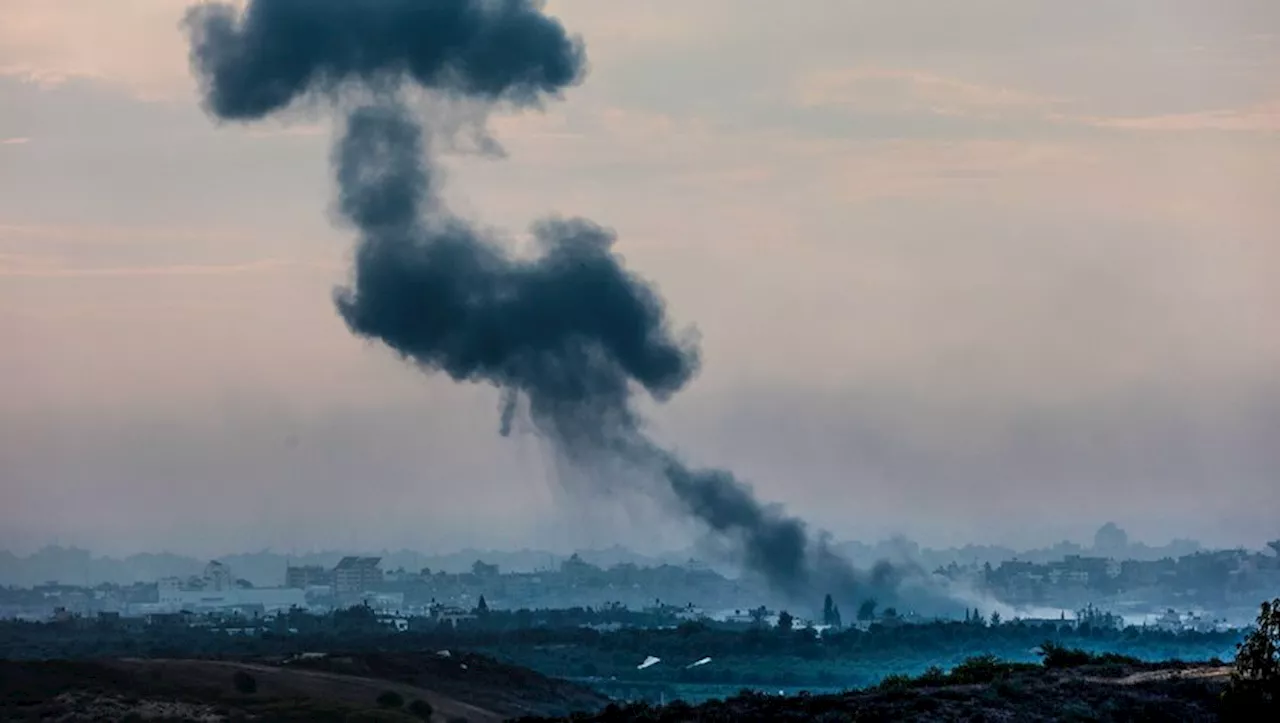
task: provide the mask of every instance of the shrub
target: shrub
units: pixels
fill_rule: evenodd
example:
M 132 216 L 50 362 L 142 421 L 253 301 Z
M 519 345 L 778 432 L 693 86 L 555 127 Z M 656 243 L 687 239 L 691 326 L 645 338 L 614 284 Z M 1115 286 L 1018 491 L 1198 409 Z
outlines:
M 1019 685 L 1013 682 L 1002 680 L 996 683 L 994 687 L 995 694 L 1001 698 L 1014 701 L 1021 700 L 1027 697 L 1026 691 Z
M 246 695 L 252 694 L 257 691 L 257 683 L 255 678 L 250 674 L 242 670 L 235 672 L 232 677 L 233 688 L 239 693 Z
M 1086 651 L 1079 649 L 1068 648 L 1064 646 L 1047 640 L 1040 647 L 1043 665 L 1047 668 L 1062 669 L 1079 667 L 1089 664 L 1092 660 L 1092 656 Z
M 382 693 L 377 697 L 376 701 L 379 707 L 383 708 L 394 709 L 401 708 L 404 704 L 404 699 L 400 694 L 394 691 L 389 690 Z
M 1045 641 L 1040 647 L 1043 665 L 1047 668 L 1058 669 L 1076 668 L 1088 665 L 1101 665 L 1114 667 L 1141 664 L 1140 660 L 1134 657 L 1111 652 L 1097 654 L 1076 648 L 1069 648 L 1051 641 Z
M 1097 654 L 1092 654 L 1093 661 L 1098 664 L 1113 666 L 1136 665 L 1140 665 L 1143 661 L 1135 657 L 1112 652 Z
M 947 677 L 944 671 L 939 667 L 935 665 L 928 668 L 917 678 L 917 682 L 922 685 L 933 686 L 945 685 L 947 681 Z
M 994 656 L 989 654 L 968 658 L 953 668 L 949 677 L 954 684 L 982 684 L 991 682 L 1008 673 L 1008 666 L 1002 663 Z
M 1098 676 L 1104 678 L 1121 678 L 1127 675 L 1129 670 L 1125 665 L 1113 663 L 1106 663 L 1099 666 L 1093 671 Z
M 418 699 L 411 702 L 408 706 L 407 710 L 414 715 L 424 720 L 430 720 L 434 712 L 433 707 L 426 701 Z
M 892 674 L 884 677 L 879 683 L 878 688 L 883 691 L 908 689 L 913 686 L 914 680 L 909 676 L 901 674 Z

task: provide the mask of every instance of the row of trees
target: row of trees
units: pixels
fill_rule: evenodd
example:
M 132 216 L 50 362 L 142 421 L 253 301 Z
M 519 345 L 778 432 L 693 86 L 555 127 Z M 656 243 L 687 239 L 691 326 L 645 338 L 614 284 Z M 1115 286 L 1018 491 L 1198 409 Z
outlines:
M 155 654 L 157 650 L 176 655 L 235 653 L 281 654 L 346 647 L 388 646 L 396 649 L 453 648 L 508 650 L 540 646 L 556 646 L 659 655 L 783 655 L 831 659 L 868 653 L 887 654 L 935 649 L 1029 649 L 1045 638 L 1077 641 L 1077 647 L 1135 650 L 1142 654 L 1206 657 L 1229 650 L 1240 639 L 1233 633 L 1175 633 L 1150 630 L 1013 622 L 991 627 L 960 622 L 831 629 L 820 635 L 811 628 L 796 628 L 793 616 L 781 615 L 778 627 L 731 627 L 703 621 L 689 621 L 665 627 L 629 627 L 608 631 L 572 623 L 516 627 L 514 619 L 496 625 L 458 626 L 411 626 L 408 632 L 398 633 L 384 625 L 372 610 L 359 605 L 321 616 L 295 610 L 250 635 L 232 635 L 216 627 L 165 626 L 142 629 L 15 622 L 0 623 L 0 657 L 106 657 Z M 505 613 L 490 610 L 489 617 L 504 617 Z

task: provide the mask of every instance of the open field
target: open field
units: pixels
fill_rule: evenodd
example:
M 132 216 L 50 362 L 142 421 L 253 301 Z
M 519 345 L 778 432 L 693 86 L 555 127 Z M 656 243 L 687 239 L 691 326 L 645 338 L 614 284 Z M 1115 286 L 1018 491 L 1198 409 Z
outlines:
M 421 654 L 328 656 L 292 662 L 171 659 L 128 659 L 76 662 L 56 661 L 0 662 L 0 720 L 100 720 L 247 720 L 316 721 L 375 720 L 498 721 L 524 715 L 550 715 L 601 708 L 608 700 L 585 688 L 474 655 Z

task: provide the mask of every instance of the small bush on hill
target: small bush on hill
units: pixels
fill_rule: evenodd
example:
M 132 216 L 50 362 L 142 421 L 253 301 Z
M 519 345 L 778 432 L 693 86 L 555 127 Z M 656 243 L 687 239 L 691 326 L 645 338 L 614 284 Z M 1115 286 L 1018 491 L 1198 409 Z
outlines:
M 983 655 L 966 659 L 949 672 L 945 672 L 937 666 L 932 666 L 919 676 L 914 678 L 900 674 L 885 676 L 875 688 L 883 692 L 900 691 L 930 687 L 941 687 L 959 685 L 979 685 L 1008 679 L 1013 673 L 1029 671 L 1038 667 L 1030 664 L 1005 662 L 992 655 Z
M 255 678 L 250 674 L 242 670 L 235 672 L 232 677 L 233 688 L 239 693 L 246 695 L 252 694 L 257 691 L 257 683 Z
M 412 714 L 424 720 L 430 720 L 434 712 L 433 708 L 428 702 L 419 699 L 411 702 L 407 709 Z
M 1046 668 L 1061 669 L 1079 667 L 1090 664 L 1092 657 L 1088 652 L 1080 649 L 1068 648 L 1064 646 L 1047 640 L 1040 647 L 1043 664 Z
M 397 709 L 403 707 L 404 703 L 403 697 L 397 692 L 388 690 L 382 693 L 377 697 L 376 701 L 379 707 L 390 709 Z
M 1016 683 L 1005 680 L 1001 680 L 996 683 L 994 687 L 994 691 L 997 696 L 1001 698 L 1016 701 L 1022 700 L 1026 698 L 1027 694 L 1023 687 Z
M 953 668 L 948 677 L 950 682 L 954 684 L 985 684 L 1007 675 L 1010 671 L 1009 664 L 1003 663 L 993 655 L 988 654 L 969 658 Z
M 1065 669 L 1081 667 L 1089 665 L 1120 666 L 1141 664 L 1140 660 L 1131 656 L 1108 652 L 1099 654 L 1091 653 L 1081 649 L 1067 647 L 1051 641 L 1045 641 L 1040 647 L 1043 665 L 1047 668 L 1056 669 Z
M 947 683 L 947 675 L 941 668 L 935 665 L 930 667 L 916 679 L 920 685 L 930 686 L 943 685 Z
M 891 674 L 883 678 L 878 685 L 878 689 L 885 691 L 906 689 L 914 686 L 916 681 L 909 676 L 901 674 Z

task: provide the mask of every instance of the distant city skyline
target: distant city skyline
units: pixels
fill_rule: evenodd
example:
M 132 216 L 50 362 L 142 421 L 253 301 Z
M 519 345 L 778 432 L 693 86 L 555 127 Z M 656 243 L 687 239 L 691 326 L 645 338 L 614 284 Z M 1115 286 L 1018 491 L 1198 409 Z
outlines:
M 490 546 L 471 546 L 432 549 L 407 547 L 355 548 L 331 546 L 306 549 L 288 548 L 225 549 L 202 555 L 197 552 L 169 548 L 111 552 L 74 545 L 62 545 L 56 541 L 28 549 L 0 549 L 0 555 L 29 559 L 51 551 L 86 553 L 95 559 L 114 560 L 152 556 L 177 556 L 195 559 L 221 559 L 259 555 L 303 559 L 327 556 L 340 557 L 376 554 L 460 560 L 469 556 L 499 555 L 506 556 L 546 556 L 550 559 L 559 559 L 578 554 L 617 556 L 634 560 L 663 560 L 682 562 L 691 559 L 713 560 L 715 552 L 696 543 L 686 546 L 638 550 L 616 542 L 607 546 L 558 548 L 530 546 L 512 547 Z M 832 542 L 840 549 L 895 550 L 913 549 L 920 552 L 945 554 L 970 548 L 1003 551 L 1016 555 L 1027 553 L 1048 553 L 1063 547 L 1073 547 L 1089 551 L 1116 552 L 1173 548 L 1228 549 L 1206 544 L 1197 539 L 1184 537 L 1155 541 L 1137 539 L 1115 523 L 1107 522 L 1090 535 L 1075 539 L 1064 538 L 1040 545 L 1026 546 L 971 540 L 953 545 L 931 545 L 901 534 L 877 539 L 840 539 Z M 1253 546 L 1260 550 L 1274 549 L 1276 540 Z M 1120 531 L 1118 535 L 1108 534 L 1107 528 Z M 1124 545 L 1117 545 L 1116 539 L 1124 539 Z M 1098 543 L 1103 536 L 1112 541 Z

